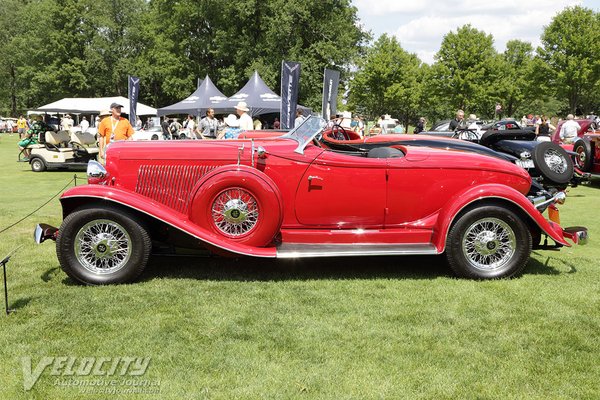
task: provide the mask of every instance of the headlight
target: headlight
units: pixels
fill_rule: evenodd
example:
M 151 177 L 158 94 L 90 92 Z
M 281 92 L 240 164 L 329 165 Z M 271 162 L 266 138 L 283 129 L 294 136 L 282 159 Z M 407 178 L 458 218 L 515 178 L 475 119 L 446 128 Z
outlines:
M 102 184 L 106 177 L 107 172 L 104 166 L 98 162 L 94 160 L 90 160 L 88 163 L 87 168 L 88 184 Z

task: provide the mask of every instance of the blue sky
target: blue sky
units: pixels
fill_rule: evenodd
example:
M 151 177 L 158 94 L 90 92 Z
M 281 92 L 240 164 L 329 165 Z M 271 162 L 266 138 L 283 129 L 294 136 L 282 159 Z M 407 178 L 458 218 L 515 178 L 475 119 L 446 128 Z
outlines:
M 432 0 L 353 0 L 353 4 L 358 8 L 358 15 L 364 27 L 372 32 L 375 39 L 384 33 L 396 36 L 404 49 L 419 56 L 423 62 L 433 63 L 434 54 L 438 51 L 445 34 L 469 23 L 476 28 L 494 36 L 496 49 L 500 52 L 504 51 L 506 42 L 512 39 L 518 39 L 530 42 L 536 47 L 540 44 L 539 39 L 544 27 L 549 24 L 554 16 L 568 6 L 580 5 L 600 12 L 600 0 L 505 0 L 497 1 L 457 0 L 450 1 Z

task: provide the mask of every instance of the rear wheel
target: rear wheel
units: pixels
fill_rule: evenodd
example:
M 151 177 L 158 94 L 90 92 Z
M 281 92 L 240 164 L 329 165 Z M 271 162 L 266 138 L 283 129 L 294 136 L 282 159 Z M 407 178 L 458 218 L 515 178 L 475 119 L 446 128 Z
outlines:
M 44 161 L 40 158 L 39 157 L 35 157 L 30 160 L 30 165 L 33 172 L 42 172 L 46 170 L 46 165 Z
M 530 255 L 532 246 L 532 237 L 527 227 L 515 213 L 508 209 L 500 206 L 491 205 L 476 208 L 469 211 L 460 217 L 452 227 L 448 235 L 446 246 L 447 257 L 451 267 L 458 276 L 477 279 L 487 279 L 512 277 L 519 274 L 523 269 Z
M 153 134 L 151 137 L 151 140 L 158 140 L 159 138 L 157 134 Z
M 532 156 L 536 169 L 540 172 L 541 176 L 549 183 L 555 183 L 561 185 L 568 184 L 573 175 L 573 163 L 567 152 L 557 144 L 550 142 L 541 142 L 534 148 Z
M 151 251 L 151 240 L 146 230 L 130 213 L 110 207 L 105 208 L 85 208 L 77 210 L 67 216 L 60 227 L 56 243 L 58 258 L 62 268 L 72 279 L 86 284 L 95 285 L 131 282 L 142 272 L 146 265 Z
M 573 150 L 577 155 L 575 161 L 578 168 L 585 172 L 589 172 L 591 170 L 593 162 L 591 145 L 589 141 L 578 139 L 574 145 Z

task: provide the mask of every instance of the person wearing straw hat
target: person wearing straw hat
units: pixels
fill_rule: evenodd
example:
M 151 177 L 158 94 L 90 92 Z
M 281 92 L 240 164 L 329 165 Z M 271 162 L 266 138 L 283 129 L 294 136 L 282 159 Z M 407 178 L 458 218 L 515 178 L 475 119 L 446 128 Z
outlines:
M 251 117 L 248 113 L 249 109 L 246 102 L 241 101 L 234 107 L 239 117 L 239 126 L 240 130 L 254 130 L 253 122 Z

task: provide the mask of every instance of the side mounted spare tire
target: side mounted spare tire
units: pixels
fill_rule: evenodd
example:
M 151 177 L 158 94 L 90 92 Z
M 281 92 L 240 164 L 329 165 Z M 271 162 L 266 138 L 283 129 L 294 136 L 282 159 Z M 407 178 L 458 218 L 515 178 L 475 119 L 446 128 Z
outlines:
M 561 147 L 555 143 L 551 142 L 540 142 L 533 150 L 532 158 L 536 168 L 547 182 L 562 185 L 568 184 L 573 175 L 574 170 L 572 160 L 566 151 Z
M 582 139 L 579 139 L 574 143 L 573 150 L 577 154 L 576 159 L 576 163 L 578 168 L 585 172 L 589 172 L 591 170 L 593 163 L 592 150 L 590 142 Z
M 257 170 L 252 170 L 239 167 L 221 171 L 215 171 L 202 182 L 193 199 L 190 215 L 190 220 L 205 229 L 209 231 L 221 239 L 250 246 L 260 247 L 270 244 L 281 227 L 283 216 L 282 203 L 281 198 L 275 185 L 268 176 Z

